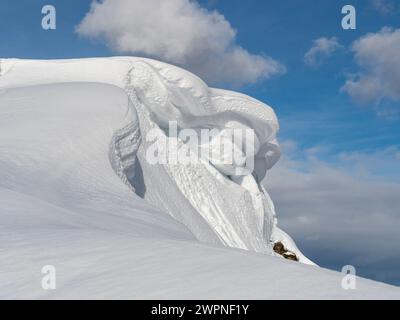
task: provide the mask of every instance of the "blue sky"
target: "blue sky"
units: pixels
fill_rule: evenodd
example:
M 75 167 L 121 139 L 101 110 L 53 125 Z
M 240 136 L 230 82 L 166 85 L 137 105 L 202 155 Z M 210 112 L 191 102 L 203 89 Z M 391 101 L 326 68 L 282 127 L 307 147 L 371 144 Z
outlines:
M 250 94 L 272 105 L 280 118 L 282 126 L 281 137 L 290 139 L 295 137 L 302 146 L 309 147 L 322 144 L 332 146 L 332 152 L 359 150 L 368 151 L 399 144 L 400 136 L 399 119 L 391 120 L 377 116 L 373 105 L 361 106 L 353 103 L 346 94 L 340 93 L 340 89 L 345 80 L 345 73 L 356 70 L 352 54 L 345 48 L 330 58 L 317 68 L 311 68 L 304 64 L 303 56 L 312 45 L 312 40 L 323 36 L 330 37 L 336 36 L 344 46 L 349 46 L 352 42 L 368 32 L 378 32 L 383 26 L 400 27 L 399 15 L 383 16 L 365 3 L 369 1 L 350 1 L 358 10 L 357 30 L 342 30 L 341 25 L 341 7 L 349 1 L 310 1 L 248 1 L 244 1 L 218 1 L 216 6 L 239 31 L 238 36 L 239 42 L 251 51 L 258 52 L 266 52 L 273 57 L 285 63 L 287 70 L 286 74 L 246 90 Z M 315 130 L 308 130 L 311 125 Z
M 270 188 L 282 218 L 282 224 L 296 239 L 306 254 L 322 265 L 337 269 L 351 261 L 366 276 L 400 285 L 400 250 L 395 245 L 389 246 L 391 252 L 379 253 L 379 247 L 374 249 L 371 259 L 369 250 L 339 249 L 334 237 L 327 236 L 332 220 L 339 219 L 334 211 L 322 221 L 316 212 L 307 216 L 306 212 L 315 210 L 316 189 L 323 188 L 330 191 L 318 209 L 323 210 L 326 205 L 359 217 L 346 223 L 354 227 L 341 235 L 339 229 L 333 232 L 338 238 L 353 241 L 350 232 L 360 225 L 360 219 L 368 219 L 367 211 L 376 204 L 368 201 L 381 190 L 386 190 L 377 201 L 384 223 L 379 227 L 383 237 L 377 231 L 375 237 L 392 243 L 396 243 L 395 230 L 391 230 L 390 225 L 400 226 L 400 204 L 396 197 L 400 183 L 400 101 L 396 97 L 363 103 L 356 102 L 341 89 L 352 74 L 367 72 L 356 60 L 352 44 L 369 33 L 378 34 L 383 27 L 400 28 L 400 6 L 397 1 L 387 0 L 318 1 L 310 0 L 200 0 L 200 6 L 210 11 L 217 10 L 237 32 L 234 44 L 253 54 L 272 58 L 285 68 L 286 72 L 277 72 L 266 79 L 240 86 L 218 83 L 220 87 L 234 88 L 257 98 L 274 107 L 281 124 L 280 136 L 285 154 L 280 165 L 272 174 Z M 130 53 L 117 50 L 101 37 L 84 34 L 80 36 L 75 30 L 89 11 L 91 0 L 16 0 L 1 0 L 0 7 L 0 57 L 36 58 L 45 59 L 105 56 Z M 335 39 L 339 46 L 316 65 L 307 64 L 304 57 L 318 38 Z M 46 31 L 41 28 L 41 8 L 48 3 L 57 8 L 57 30 Z M 341 9 L 346 4 L 352 4 L 357 10 L 357 30 L 343 30 L 341 26 Z M 303 189 L 306 200 L 287 199 L 296 191 L 290 179 L 304 179 Z M 372 228 L 365 227 L 357 232 L 358 244 L 369 243 L 366 239 Z M 355 192 L 358 196 L 355 205 L 339 191 L 350 185 L 348 192 Z M 296 221 L 313 221 L 301 229 Z M 393 70 L 393 77 L 398 76 L 396 66 Z M 107 28 L 107 21 L 103 21 L 102 28 Z M 312 228 L 319 228 L 322 232 L 314 232 Z M 288 178 L 283 184 L 281 176 Z M 366 203 L 363 208 L 359 203 Z M 393 194 L 392 198 L 385 197 Z

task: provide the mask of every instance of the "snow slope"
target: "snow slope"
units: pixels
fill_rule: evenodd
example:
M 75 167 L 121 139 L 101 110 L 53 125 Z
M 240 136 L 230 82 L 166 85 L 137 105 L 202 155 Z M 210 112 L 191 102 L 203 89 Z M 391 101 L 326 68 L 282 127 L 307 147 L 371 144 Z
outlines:
M 303 263 L 312 263 L 298 251 L 291 238 L 277 227 L 273 203 L 260 184 L 267 171 L 279 158 L 279 148 L 275 138 L 278 124 L 272 109 L 253 99 L 236 93 L 208 88 L 200 79 L 181 69 L 152 60 L 136 58 L 104 58 L 56 61 L 0 60 L 0 298 L 300 298 L 400 298 L 400 289 L 360 279 L 357 291 L 346 291 L 341 288 L 342 275 L 314 267 L 286 261 L 272 255 L 271 244 L 279 239 L 300 257 Z M 166 125 L 170 119 L 176 120 L 181 128 L 209 128 L 250 127 L 256 130 L 258 145 L 254 175 L 239 177 L 232 172 L 232 168 L 217 166 L 211 158 L 196 165 L 149 164 L 145 157 L 151 143 L 145 138 L 151 129 L 161 129 L 157 142 L 172 139 L 166 130 Z M 57 291 L 46 291 L 40 287 L 43 265 L 54 265 L 57 269 Z M 180 148 L 189 148 L 182 143 Z

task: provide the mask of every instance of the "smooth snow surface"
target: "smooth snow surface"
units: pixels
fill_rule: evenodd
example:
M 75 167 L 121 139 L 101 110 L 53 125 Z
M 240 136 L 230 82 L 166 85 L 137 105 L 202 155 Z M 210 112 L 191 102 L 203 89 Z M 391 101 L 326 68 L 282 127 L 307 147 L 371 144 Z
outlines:
M 278 122 L 272 109 L 255 100 L 241 94 L 208 88 L 200 79 L 181 69 L 156 61 L 138 58 L 101 58 L 57 61 L 43 61 L 3 59 L 0 63 L 0 298 L 260 298 L 400 298 L 398 288 L 359 279 L 357 291 L 346 291 L 341 288 L 341 274 L 273 257 L 272 242 L 282 241 L 288 249 L 295 252 L 304 264 L 312 264 L 298 249 L 289 236 L 277 227 L 274 206 L 260 182 L 279 157 L 279 147 L 276 140 Z M 145 156 L 152 143 L 146 138 L 149 131 L 155 128 L 162 129 L 155 143 L 170 140 L 167 129 L 169 120 L 177 121 L 179 129 L 226 128 L 253 128 L 257 137 L 257 151 L 254 175 L 236 176 L 232 167 L 218 166 L 212 158 L 195 165 L 149 164 Z M 57 270 L 57 290 L 47 292 L 41 288 L 41 267 L 53 264 Z M 180 148 L 191 149 L 182 142 Z

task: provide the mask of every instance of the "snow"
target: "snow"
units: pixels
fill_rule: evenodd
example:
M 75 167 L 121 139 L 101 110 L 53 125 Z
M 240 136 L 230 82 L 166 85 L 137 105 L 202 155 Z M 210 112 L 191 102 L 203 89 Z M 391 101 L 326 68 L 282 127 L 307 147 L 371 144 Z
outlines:
M 179 68 L 148 59 L 121 57 L 50 61 L 6 59 L 0 61 L 0 298 L 185 298 L 224 299 L 309 298 L 400 298 L 400 289 L 362 279 L 357 280 L 358 289 L 345 291 L 341 288 L 342 275 L 315 267 L 299 250 L 290 236 L 278 228 L 274 205 L 261 183 L 267 172 L 279 158 L 279 146 L 276 140 L 278 122 L 271 108 L 249 97 L 237 93 L 208 88 L 199 78 Z M 161 147 L 163 141 L 173 141 L 167 130 L 170 120 L 177 121 L 179 129 L 228 128 L 252 128 L 256 131 L 257 149 L 254 174 L 242 176 L 233 173 L 244 164 L 237 163 L 232 167 L 219 166 L 216 158 L 202 159 L 196 164 L 150 164 L 145 157 L 154 142 Z M 42 290 L 41 284 L 43 265 L 55 265 L 57 272 L 57 289 L 53 291 Z M 278 240 L 296 254 L 304 264 L 285 261 L 272 253 L 272 244 Z M 154 129 L 160 129 L 156 141 L 147 141 L 148 134 Z M 190 154 L 194 150 L 181 141 L 178 147 Z

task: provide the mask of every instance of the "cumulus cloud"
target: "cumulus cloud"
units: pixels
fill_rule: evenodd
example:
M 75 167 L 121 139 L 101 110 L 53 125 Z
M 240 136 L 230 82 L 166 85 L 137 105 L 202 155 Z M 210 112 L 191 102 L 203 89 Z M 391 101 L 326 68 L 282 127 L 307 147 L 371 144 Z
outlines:
M 400 47 L 400 29 L 384 28 L 377 33 L 369 33 L 353 43 L 352 48 L 356 62 L 360 68 L 359 72 L 348 79 L 342 89 L 346 92 L 356 101 L 362 103 L 376 103 L 378 104 L 384 100 L 388 99 L 392 101 L 400 101 L 400 61 L 399 57 Z
M 390 163 L 392 172 L 400 172 L 400 164 L 396 159 L 399 149 L 393 147 L 373 154 L 353 153 L 340 155 L 334 164 L 322 161 L 316 153 L 298 149 L 295 143 L 283 143 L 286 156 L 270 173 L 265 182 L 277 209 L 279 224 L 295 238 L 306 255 L 323 266 L 340 270 L 342 266 L 349 264 L 356 266 L 359 274 L 382 281 L 400 283 L 400 249 L 398 245 L 400 241 L 400 177 L 395 181 L 382 176 L 378 178 L 373 167 Z
M 313 45 L 305 55 L 304 59 L 307 65 L 317 65 L 321 63 L 324 59 L 330 56 L 337 50 L 342 47 L 341 46 L 336 37 L 328 38 L 322 37 L 313 41 Z
M 285 67 L 268 56 L 252 54 L 236 44 L 236 32 L 224 16 L 216 11 L 209 11 L 201 7 L 196 1 L 188 0 L 170 0 L 166 1 L 152 0 L 94 0 L 89 12 L 77 27 L 78 35 L 103 41 L 113 50 L 118 53 L 139 55 L 158 59 L 182 66 L 199 75 L 212 84 L 221 83 L 227 83 L 235 85 L 254 83 L 285 71 Z

